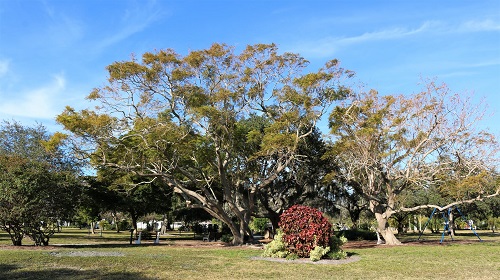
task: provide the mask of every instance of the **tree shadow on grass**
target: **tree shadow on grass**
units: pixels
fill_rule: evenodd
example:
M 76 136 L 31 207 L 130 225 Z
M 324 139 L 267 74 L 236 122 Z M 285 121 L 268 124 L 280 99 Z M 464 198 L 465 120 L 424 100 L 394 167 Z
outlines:
M 60 280 L 73 279 L 77 280 L 82 279 L 103 279 L 120 280 L 124 279 L 137 280 L 141 280 L 154 279 L 141 275 L 140 273 L 132 272 L 105 272 L 97 270 L 83 270 L 67 268 L 60 268 L 40 270 L 23 270 L 18 266 L 10 264 L 0 264 L 0 279 L 23 279 L 30 280 L 43 279 Z
M 143 243 L 139 245 L 137 244 L 133 244 L 125 243 L 127 244 L 119 243 L 103 243 L 101 244 L 70 244 L 56 245 L 52 245 L 53 247 L 62 248 L 76 248 L 74 249 L 83 248 L 122 248 L 143 247 L 152 247 L 171 246 L 167 243 L 154 244 L 152 243 Z

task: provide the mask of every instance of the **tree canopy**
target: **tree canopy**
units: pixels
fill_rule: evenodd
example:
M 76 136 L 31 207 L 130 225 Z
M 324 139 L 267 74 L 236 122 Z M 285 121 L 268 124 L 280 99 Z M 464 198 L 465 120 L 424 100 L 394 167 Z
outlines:
M 74 140 L 81 142 L 79 153 L 87 156 L 96 167 L 122 170 L 150 180 L 160 180 L 185 197 L 186 203 L 191 207 L 200 207 L 229 226 L 234 237 L 234 243 L 241 244 L 245 235 L 252 236 L 248 224 L 255 207 L 257 191 L 267 188 L 284 170 L 301 157 L 297 150 L 299 143 L 311 133 L 316 123 L 335 101 L 346 97 L 351 92 L 342 85 L 343 80 L 352 76 L 352 72 L 342 69 L 336 60 L 329 61 L 318 72 L 304 73 L 308 62 L 297 54 L 289 53 L 278 54 L 277 46 L 261 44 L 247 46 L 239 55 L 232 46 L 213 44 L 210 48 L 191 52 L 183 57 L 170 49 L 144 54 L 140 60 L 133 57 L 130 61 L 116 62 L 108 66 L 109 84 L 93 91 L 87 97 L 99 103 L 95 110 L 76 111 L 69 107 L 56 118 L 71 133 Z
M 479 129 L 477 125 L 484 112 L 482 107 L 474 105 L 469 98 L 451 93 L 447 87 L 430 81 L 423 92 L 414 95 L 382 96 L 375 91 L 363 92 L 350 98 L 343 106 L 335 107 L 330 116 L 331 134 L 336 137 L 328 156 L 341 167 L 332 176 L 348 181 L 352 181 L 356 191 L 365 197 L 378 222 L 378 229 L 390 245 L 399 243 L 388 227 L 387 220 L 394 213 L 432 207 L 443 209 L 459 203 L 476 201 L 498 194 L 500 188 L 495 180 L 499 147 L 494 135 Z M 414 189 L 424 189 L 437 186 L 444 192 L 453 194 L 455 202 L 444 207 L 436 205 L 421 205 L 406 208 L 400 197 L 403 191 Z
M 185 208 L 173 203 L 178 212 L 187 217 L 185 209 L 199 215 L 203 210 L 226 225 L 233 234 L 233 244 L 242 244 L 246 238 L 253 238 L 250 226 L 251 216 L 260 217 L 267 215 L 275 225 L 280 214 L 293 204 L 302 204 L 332 211 L 332 205 L 345 209 L 356 227 L 362 214 L 374 215 L 377 221 L 377 230 L 390 245 L 400 243 L 389 227 L 389 218 L 402 224 L 409 212 L 430 208 L 443 210 L 469 202 L 483 219 L 495 220 L 498 213 L 487 208 L 495 202 L 474 203 L 500 194 L 499 161 L 499 146 L 496 137 L 479 126 L 485 112 L 482 103 L 475 104 L 470 96 L 453 93 L 444 85 L 428 80 L 423 91 L 415 94 L 383 95 L 374 90 L 355 90 L 350 81 L 354 73 L 341 67 L 337 60 L 327 61 L 321 69 L 310 72 L 308 61 L 296 53 L 279 53 L 275 44 L 251 44 L 240 51 L 226 44 L 214 44 L 208 48 L 181 55 L 170 49 L 144 53 L 141 57 L 112 63 L 107 68 L 109 78 L 106 84 L 91 91 L 87 97 L 96 107 L 78 111 L 69 106 L 56 118 L 69 134 L 48 133 L 43 126 L 25 127 L 17 123 L 5 122 L 0 128 L 0 227 L 9 233 L 14 244 L 20 245 L 24 235 L 29 235 L 39 243 L 47 243 L 58 220 L 70 217 L 75 211 L 93 223 L 104 211 L 129 213 L 134 227 L 139 216 L 172 210 L 172 198 L 182 198 Z M 94 170 L 82 177 L 82 159 Z M 321 131 L 319 123 L 328 117 L 330 131 Z
M 33 239 L 37 245 L 43 244 L 47 245 L 58 226 L 59 221 L 71 217 L 74 206 L 78 201 L 79 190 L 78 171 L 78 166 L 65 151 L 62 144 L 60 135 L 50 135 L 43 126 L 25 127 L 17 123 L 4 122 L 0 128 L 0 228 L 8 232 L 14 245 L 21 245 L 23 237 L 27 235 Z

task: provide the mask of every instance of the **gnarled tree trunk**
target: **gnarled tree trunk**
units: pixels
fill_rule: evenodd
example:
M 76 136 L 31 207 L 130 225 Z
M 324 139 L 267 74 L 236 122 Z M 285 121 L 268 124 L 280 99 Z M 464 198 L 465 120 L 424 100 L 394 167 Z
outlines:
M 400 245 L 402 244 L 396 237 L 390 228 L 388 222 L 388 218 L 389 220 L 391 213 L 389 208 L 388 210 L 385 206 L 379 205 L 381 204 L 377 202 L 372 200 L 370 202 L 370 209 L 374 214 L 377 221 L 377 232 L 384 238 L 385 244 L 390 245 Z
M 384 239 L 385 240 L 385 244 L 390 245 L 400 245 L 402 244 L 396 237 L 390 228 L 388 222 L 388 218 L 386 218 L 385 214 L 375 213 L 375 216 L 377 220 L 377 226 L 378 224 L 377 230 Z

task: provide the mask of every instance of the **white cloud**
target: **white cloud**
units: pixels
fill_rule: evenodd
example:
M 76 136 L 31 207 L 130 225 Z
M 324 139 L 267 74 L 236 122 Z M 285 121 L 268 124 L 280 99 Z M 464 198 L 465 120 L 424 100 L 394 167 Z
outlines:
M 425 35 L 427 34 L 440 35 L 462 33 L 469 33 L 495 31 L 500 31 L 500 23 L 494 21 L 489 19 L 478 21 L 469 21 L 453 25 L 447 24 L 440 21 L 426 21 L 416 28 L 399 27 L 383 29 L 378 31 L 368 32 L 356 36 L 344 37 L 326 37 L 296 45 L 292 50 L 307 55 L 321 57 L 331 56 L 340 50 L 348 47 L 354 45 L 377 41 L 392 40 L 400 39 L 418 35 Z
M 17 117 L 41 119 L 53 119 L 59 112 L 60 108 L 57 108 L 57 103 L 60 98 L 59 96 L 65 88 L 65 78 L 61 75 L 54 75 L 53 79 L 49 84 L 41 86 L 41 87 L 9 95 L 0 92 L 0 119 L 5 119 L 8 117 Z
M 398 39 L 434 30 L 441 24 L 435 21 L 427 21 L 417 28 L 413 29 L 403 28 L 402 27 L 387 29 L 374 32 L 368 32 L 357 36 L 345 37 L 327 37 L 314 42 L 300 45 L 294 50 L 299 52 L 299 53 L 317 56 L 331 56 L 340 49 L 346 48 L 351 45 L 359 44 L 368 42 L 388 40 Z
M 425 31 L 431 25 L 426 23 L 417 29 L 410 30 L 403 28 L 396 28 L 375 32 L 365 33 L 359 36 L 350 37 L 338 39 L 338 44 L 343 45 L 348 45 L 372 41 L 382 40 L 395 39 L 413 35 Z
M 496 31 L 500 31 L 500 23 L 494 21 L 489 19 L 485 19 L 487 20 L 477 21 L 468 21 L 462 24 L 458 27 L 457 31 L 468 32 L 475 32 Z
M 106 48 L 119 42 L 145 29 L 149 24 L 149 22 L 145 21 L 146 22 L 139 23 L 136 25 L 131 25 L 127 26 L 120 30 L 114 35 L 101 41 L 97 48 L 101 49 Z

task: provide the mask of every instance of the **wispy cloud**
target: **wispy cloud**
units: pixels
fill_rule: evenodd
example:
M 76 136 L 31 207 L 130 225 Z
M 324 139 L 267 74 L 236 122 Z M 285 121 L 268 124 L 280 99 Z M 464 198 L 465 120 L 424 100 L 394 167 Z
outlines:
M 360 35 L 347 37 L 335 36 L 337 37 L 326 37 L 304 43 L 300 43 L 295 46 L 293 50 L 303 54 L 319 57 L 331 56 L 337 52 L 350 46 L 371 42 L 393 40 L 401 39 L 419 35 L 425 35 L 429 34 L 440 35 L 459 33 L 488 32 L 489 31 L 500 31 L 500 23 L 487 19 L 479 21 L 469 21 L 453 25 L 447 24 L 440 21 L 426 21 L 416 28 L 400 27 L 394 27 L 372 32 L 367 32 Z
M 357 36 L 345 37 L 329 37 L 320 39 L 315 42 L 298 45 L 297 48 L 299 53 L 306 53 L 310 55 L 321 56 L 330 56 L 341 49 L 352 45 L 376 41 L 390 40 L 403 38 L 426 32 L 435 28 L 440 23 L 433 21 L 427 21 L 417 28 L 411 29 L 399 27 L 372 32 L 368 32 Z
M 5 93 L 0 92 L 0 119 L 8 117 L 25 117 L 39 119 L 49 119 L 54 118 L 60 108 L 57 108 L 56 104 L 59 96 L 65 88 L 66 84 L 65 78 L 61 75 L 54 75 L 53 80 L 48 84 L 23 92 L 19 92 L 14 94 L 8 95 Z
M 356 43 L 368 41 L 382 40 L 403 38 L 406 37 L 411 36 L 429 31 L 435 29 L 440 23 L 436 21 L 427 21 L 417 28 L 413 29 L 403 28 L 396 28 L 380 31 L 381 32 L 366 33 L 360 36 L 351 38 L 347 38 L 341 41 L 341 43 L 349 44 L 350 43 Z
M 117 30 L 115 34 L 101 41 L 97 45 L 96 49 L 101 50 L 108 47 L 118 43 L 126 39 L 131 36 L 144 30 L 149 26 L 154 23 L 160 19 L 165 15 L 164 11 L 158 8 L 155 1 L 150 1 L 147 5 L 143 5 L 127 9 L 124 13 L 121 21 L 122 21 L 121 29 Z
M 77 13 L 67 11 L 60 7 L 55 3 L 43 0 L 45 1 L 40 1 L 41 12 L 40 19 L 37 26 L 33 27 L 29 33 L 24 35 L 24 44 L 36 45 L 37 51 L 41 51 L 37 48 L 41 48 L 44 50 L 51 50 L 55 52 L 59 52 L 62 50 L 67 49 L 77 44 L 84 37 L 85 25 L 79 18 Z
M 469 21 L 462 23 L 459 27 L 458 25 L 457 31 L 464 32 L 479 32 L 496 31 L 500 31 L 500 23 L 489 19 L 484 19 L 486 20 L 476 21 Z

